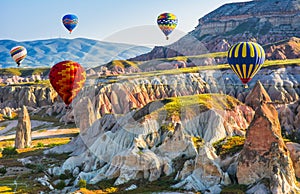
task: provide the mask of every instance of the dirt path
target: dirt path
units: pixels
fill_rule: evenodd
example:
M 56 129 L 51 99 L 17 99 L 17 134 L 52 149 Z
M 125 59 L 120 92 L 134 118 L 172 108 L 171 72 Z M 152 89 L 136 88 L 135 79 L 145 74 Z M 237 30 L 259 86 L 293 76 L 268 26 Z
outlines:
M 59 137 L 67 137 L 79 132 L 79 128 L 62 129 L 58 129 L 58 127 L 51 127 L 52 123 L 43 121 L 37 121 L 33 120 L 32 119 L 31 124 L 32 129 L 40 126 L 44 126 L 46 127 L 35 131 L 32 131 L 32 139 L 37 139 Z M 17 126 L 17 120 L 12 120 L 14 121 L 6 121 L 1 123 L 0 126 L 6 126 L 4 129 L 0 130 L 0 141 L 10 139 L 14 139 L 15 137 L 15 131 L 11 129 Z

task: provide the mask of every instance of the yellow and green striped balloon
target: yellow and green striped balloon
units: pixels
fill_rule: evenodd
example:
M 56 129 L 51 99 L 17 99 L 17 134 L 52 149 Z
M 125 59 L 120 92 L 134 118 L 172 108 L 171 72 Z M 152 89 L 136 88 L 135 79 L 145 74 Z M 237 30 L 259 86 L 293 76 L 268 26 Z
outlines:
M 229 65 L 234 72 L 240 79 L 245 86 L 246 87 L 248 82 L 251 80 L 260 69 L 265 60 L 265 54 L 264 50 L 259 44 L 252 42 L 239 42 L 234 45 L 229 49 L 228 53 L 228 57 L 227 57 Z

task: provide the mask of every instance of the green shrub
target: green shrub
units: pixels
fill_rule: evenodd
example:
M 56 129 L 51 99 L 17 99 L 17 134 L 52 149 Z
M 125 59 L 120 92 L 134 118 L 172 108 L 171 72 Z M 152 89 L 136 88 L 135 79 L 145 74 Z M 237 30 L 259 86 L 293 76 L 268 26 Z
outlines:
M 204 144 L 204 140 L 200 137 L 199 136 L 197 137 L 193 136 L 192 139 L 192 140 L 194 147 L 198 150 L 201 146 L 202 148 Z
M 235 184 L 234 185 L 230 185 L 226 186 L 222 189 L 221 194 L 227 194 L 231 193 L 238 194 L 243 194 L 245 193 L 247 189 L 247 185 Z
M 37 164 L 36 163 L 35 170 L 37 173 L 44 172 L 46 169 L 46 167 L 41 163 Z
M 5 167 L 1 167 L 0 170 L 0 174 L 4 175 L 7 171 Z
M 40 142 L 38 142 L 36 147 L 44 147 L 44 144 Z
M 63 181 L 59 181 L 61 182 L 58 182 L 55 186 L 56 189 L 61 190 L 65 188 L 66 186 L 65 182 Z
M 59 177 L 59 179 L 64 180 L 69 179 L 67 178 L 72 178 L 70 176 L 65 174 L 61 174 Z
M 238 152 L 242 150 L 244 144 L 245 138 L 246 137 L 236 136 L 232 136 L 234 137 L 225 138 L 219 141 L 214 143 L 213 145 L 216 150 L 217 154 L 221 156 L 221 158 L 225 158 L 227 155 L 231 155 L 231 156 Z
M 86 180 L 82 179 L 80 179 L 78 183 L 78 187 L 81 188 L 86 188 Z
M 2 152 L 2 155 L 5 156 L 10 156 L 18 154 L 18 153 L 15 147 L 10 146 L 5 148 L 4 148 Z

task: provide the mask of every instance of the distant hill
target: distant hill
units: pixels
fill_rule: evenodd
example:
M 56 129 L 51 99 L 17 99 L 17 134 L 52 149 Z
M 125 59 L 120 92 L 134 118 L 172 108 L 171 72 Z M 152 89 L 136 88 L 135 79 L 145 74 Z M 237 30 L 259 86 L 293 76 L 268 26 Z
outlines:
M 218 52 L 227 51 L 232 44 L 241 41 L 252 41 L 257 42 L 262 45 L 273 43 L 295 37 L 300 38 L 300 0 L 257 0 L 253 1 L 243 2 L 225 4 L 201 18 L 199 19 L 198 24 L 193 31 L 192 31 L 173 44 L 163 47 L 156 47 L 150 52 L 134 58 L 130 60 L 137 61 L 143 61 L 158 58 L 168 58 L 180 55 L 185 55 L 187 56 L 203 54 L 213 52 Z
M 19 42 L 11 40 L 0 40 L 0 68 L 15 67 L 17 66 L 11 57 L 9 52 L 11 48 L 17 45 L 23 45 L 27 50 L 28 54 L 26 58 L 22 63 L 21 67 L 50 67 L 59 62 L 65 60 L 73 60 L 79 63 L 83 66 L 87 68 L 98 66 L 109 62 L 114 59 L 124 59 L 131 58 L 136 56 L 147 52 L 151 50 L 150 48 L 142 46 L 138 46 L 126 44 L 105 42 L 94 40 L 82 38 L 70 39 L 66 39 L 59 38 L 55 39 L 39 40 Z

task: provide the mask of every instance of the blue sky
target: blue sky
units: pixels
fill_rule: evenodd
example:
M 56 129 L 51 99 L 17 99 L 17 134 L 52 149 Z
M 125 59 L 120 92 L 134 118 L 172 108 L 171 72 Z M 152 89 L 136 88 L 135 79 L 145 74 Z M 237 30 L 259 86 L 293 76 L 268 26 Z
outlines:
M 78 0 L 1 0 L 0 5 L 1 9 L 0 14 L 0 39 L 10 39 L 18 41 L 35 40 L 54 38 L 74 38 L 81 37 L 106 41 L 131 43 L 148 45 L 153 44 L 163 45 L 175 41 L 186 33 L 193 30 L 198 24 L 198 19 L 217 8 L 226 3 L 248 1 L 246 0 L 159 0 Z M 164 40 L 164 36 L 156 24 L 156 19 L 159 14 L 165 12 L 170 12 L 175 14 L 178 19 L 178 23 L 177 27 L 170 37 L 169 41 Z M 77 15 L 79 19 L 78 25 L 71 35 L 62 25 L 61 18 L 68 13 L 72 13 Z

